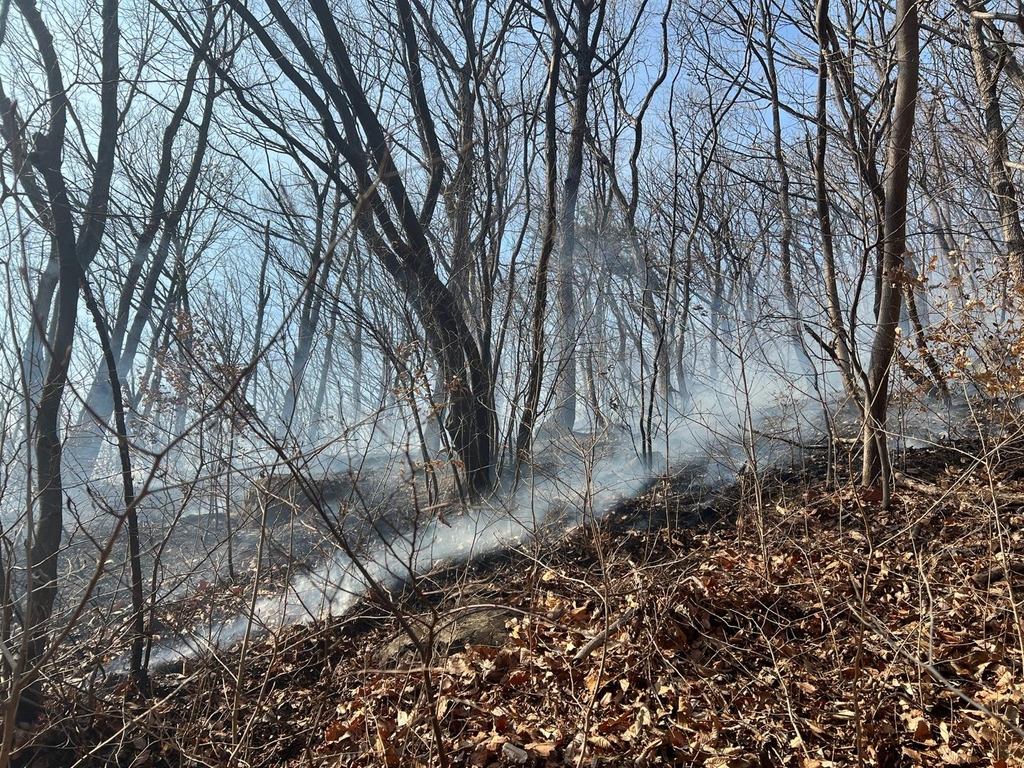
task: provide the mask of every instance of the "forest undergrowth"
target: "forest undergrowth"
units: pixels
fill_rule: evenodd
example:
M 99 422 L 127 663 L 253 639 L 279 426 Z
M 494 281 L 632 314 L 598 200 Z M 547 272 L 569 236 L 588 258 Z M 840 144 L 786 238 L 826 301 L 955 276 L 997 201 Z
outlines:
M 242 663 L 235 649 L 158 675 L 149 697 L 98 685 L 87 694 L 70 684 L 56 691 L 68 714 L 19 733 L 15 765 L 234 766 L 657 766 L 1015 765 L 1023 761 L 1024 634 L 1019 596 L 1024 585 L 1024 438 L 1012 434 L 997 440 L 907 451 L 901 458 L 894 502 L 888 511 L 837 467 L 856 458 L 819 455 L 798 470 L 746 476 L 711 498 L 695 501 L 685 475 L 663 478 L 600 522 L 587 521 L 557 538 L 468 565 L 449 564 L 422 578 L 400 601 L 403 628 L 377 601 L 365 600 L 345 617 L 281 631 L 251 644 Z M 695 504 L 704 522 L 666 527 L 665 519 L 693 519 Z

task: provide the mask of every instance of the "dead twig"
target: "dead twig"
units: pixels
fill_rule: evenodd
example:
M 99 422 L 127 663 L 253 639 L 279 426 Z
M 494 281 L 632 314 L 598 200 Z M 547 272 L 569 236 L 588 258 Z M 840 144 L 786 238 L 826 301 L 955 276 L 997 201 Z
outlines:
M 634 607 L 629 609 L 617 620 L 589 641 L 577 652 L 573 658 L 573 662 L 578 664 L 598 648 L 604 645 L 612 635 L 620 629 L 636 615 L 637 609 Z
M 973 576 L 970 580 L 975 587 L 981 589 L 1006 578 L 1011 574 L 1019 576 L 1024 576 L 1024 564 L 1017 563 L 1007 566 L 1001 565 L 990 568 Z

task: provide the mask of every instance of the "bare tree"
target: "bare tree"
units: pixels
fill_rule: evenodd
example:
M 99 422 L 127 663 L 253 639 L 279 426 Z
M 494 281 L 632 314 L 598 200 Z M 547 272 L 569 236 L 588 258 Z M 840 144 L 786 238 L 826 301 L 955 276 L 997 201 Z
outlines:
M 1011 175 L 1007 131 L 1003 118 L 998 78 L 1013 54 L 999 47 L 991 46 L 987 44 L 983 19 L 987 12 L 983 0 L 969 3 L 966 9 L 969 14 L 968 24 L 968 38 L 980 102 L 984 117 L 985 146 L 989 164 L 989 182 L 999 216 L 1003 239 L 1005 243 L 1007 264 L 1013 282 L 1018 285 L 1024 284 L 1024 229 L 1021 222 L 1017 190 Z
M 160 310 L 161 283 L 186 232 L 187 211 L 197 202 L 214 116 L 215 84 L 210 70 L 204 79 L 202 57 L 194 56 L 182 81 L 180 99 L 172 111 L 161 136 L 158 167 L 154 179 L 137 179 L 137 187 L 150 193 L 149 209 L 144 224 L 135 236 L 132 254 L 110 323 L 110 341 L 117 363 L 117 374 L 122 381 L 128 381 L 155 310 Z M 103 442 L 96 426 L 106 422 L 114 406 L 114 398 L 107 375 L 101 366 L 88 393 L 76 430 L 80 436 L 75 445 L 74 455 L 83 478 L 91 474 Z M 205 79 L 205 88 L 190 158 L 177 193 L 171 201 L 175 167 L 182 156 L 183 127 L 189 124 L 188 112 Z M 203 36 L 207 46 L 211 45 L 214 33 L 214 15 L 208 10 Z M 165 296 L 175 296 L 175 291 L 168 291 Z M 179 296 L 184 287 L 178 286 Z
M 46 79 L 47 123 L 36 135 L 30 160 L 43 182 L 52 226 L 48 234 L 59 265 L 55 322 L 48 339 L 49 363 L 36 414 L 35 437 L 38 502 L 29 560 L 29 580 L 24 653 L 19 661 L 18 682 L 24 689 L 11 692 L 14 697 L 21 695 L 18 720 L 34 720 L 44 708 L 38 665 L 43 660 L 47 644 L 47 629 L 57 592 L 57 561 L 62 533 L 63 491 L 61 469 L 63 447 L 58 425 L 77 323 L 79 287 L 84 273 L 98 252 L 105 230 L 118 127 L 119 40 L 118 2 L 107 0 L 102 5 L 101 118 L 92 181 L 83 209 L 76 208 L 62 166 L 67 143 L 68 99 L 62 65 L 50 29 L 34 0 L 14 0 L 34 40 Z
M 487 492 L 493 481 L 494 416 L 491 401 L 494 384 L 466 317 L 451 289 L 440 276 L 425 226 L 440 190 L 431 187 L 420 205 L 412 199 L 406 180 L 395 159 L 396 148 L 371 101 L 328 3 L 318 0 L 310 0 L 306 6 L 330 57 L 325 64 L 303 31 L 293 22 L 291 13 L 274 0 L 267 3 L 273 25 L 256 18 L 242 2 L 231 0 L 231 8 L 322 122 L 325 139 L 350 176 L 346 178 L 338 172 L 335 179 L 352 210 L 353 221 L 365 242 L 405 295 L 423 327 L 428 346 L 439 367 L 447 398 L 445 423 L 456 455 L 464 466 L 468 487 L 473 495 Z M 218 69 L 243 106 L 266 127 L 301 152 L 301 137 L 287 134 L 281 121 L 264 107 L 253 103 L 229 71 Z M 402 42 L 409 57 L 418 56 L 419 40 L 414 31 L 403 27 Z M 406 99 L 426 102 L 422 82 L 408 81 Z M 397 9 L 401 18 L 412 18 L 407 2 L 400 0 Z M 283 51 L 270 26 L 286 38 L 291 51 Z M 321 159 L 320 169 L 330 174 L 330 165 Z M 190 35 L 198 51 L 202 42 Z
M 863 441 L 863 460 L 862 483 L 866 486 L 882 485 L 884 505 L 888 505 L 892 468 L 888 453 L 887 420 L 891 369 L 896 343 L 903 287 L 907 278 L 905 266 L 907 222 L 907 201 L 910 176 L 911 148 L 918 92 L 920 46 L 917 3 L 906 0 L 898 0 L 893 29 L 897 70 L 892 121 L 888 145 L 885 182 L 884 261 L 878 315 L 867 373 L 867 403 Z

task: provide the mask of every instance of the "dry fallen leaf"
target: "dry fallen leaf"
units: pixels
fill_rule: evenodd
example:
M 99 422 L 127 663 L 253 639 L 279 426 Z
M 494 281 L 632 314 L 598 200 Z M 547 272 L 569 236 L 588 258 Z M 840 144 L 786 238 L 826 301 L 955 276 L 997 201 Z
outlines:
M 525 745 L 526 750 L 540 757 L 546 758 L 551 756 L 557 750 L 558 746 L 555 742 L 545 742 L 541 743 L 533 742 Z

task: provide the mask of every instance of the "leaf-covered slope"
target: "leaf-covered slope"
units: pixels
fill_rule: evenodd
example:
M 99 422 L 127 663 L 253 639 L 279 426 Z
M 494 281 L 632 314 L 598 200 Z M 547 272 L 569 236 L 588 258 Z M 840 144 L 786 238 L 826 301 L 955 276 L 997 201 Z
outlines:
M 162 679 L 157 699 L 118 711 L 115 697 L 79 704 L 79 717 L 57 725 L 97 761 L 118 752 L 133 765 L 554 766 L 645 766 L 1012 765 L 1024 758 L 1024 740 L 1018 730 L 1024 637 L 1018 614 L 1024 496 L 995 461 L 977 462 L 975 453 L 924 451 L 909 457 L 893 510 L 885 512 L 851 488 L 749 477 L 718 499 L 719 523 L 694 529 L 610 532 L 608 527 L 584 526 L 549 545 L 495 559 L 489 569 L 457 570 L 425 578 L 405 603 L 406 631 L 373 604 L 323 626 L 295 628 L 249 647 L 243 663 L 236 651 Z M 674 498 L 671 482 L 632 502 L 631 515 L 658 515 Z

